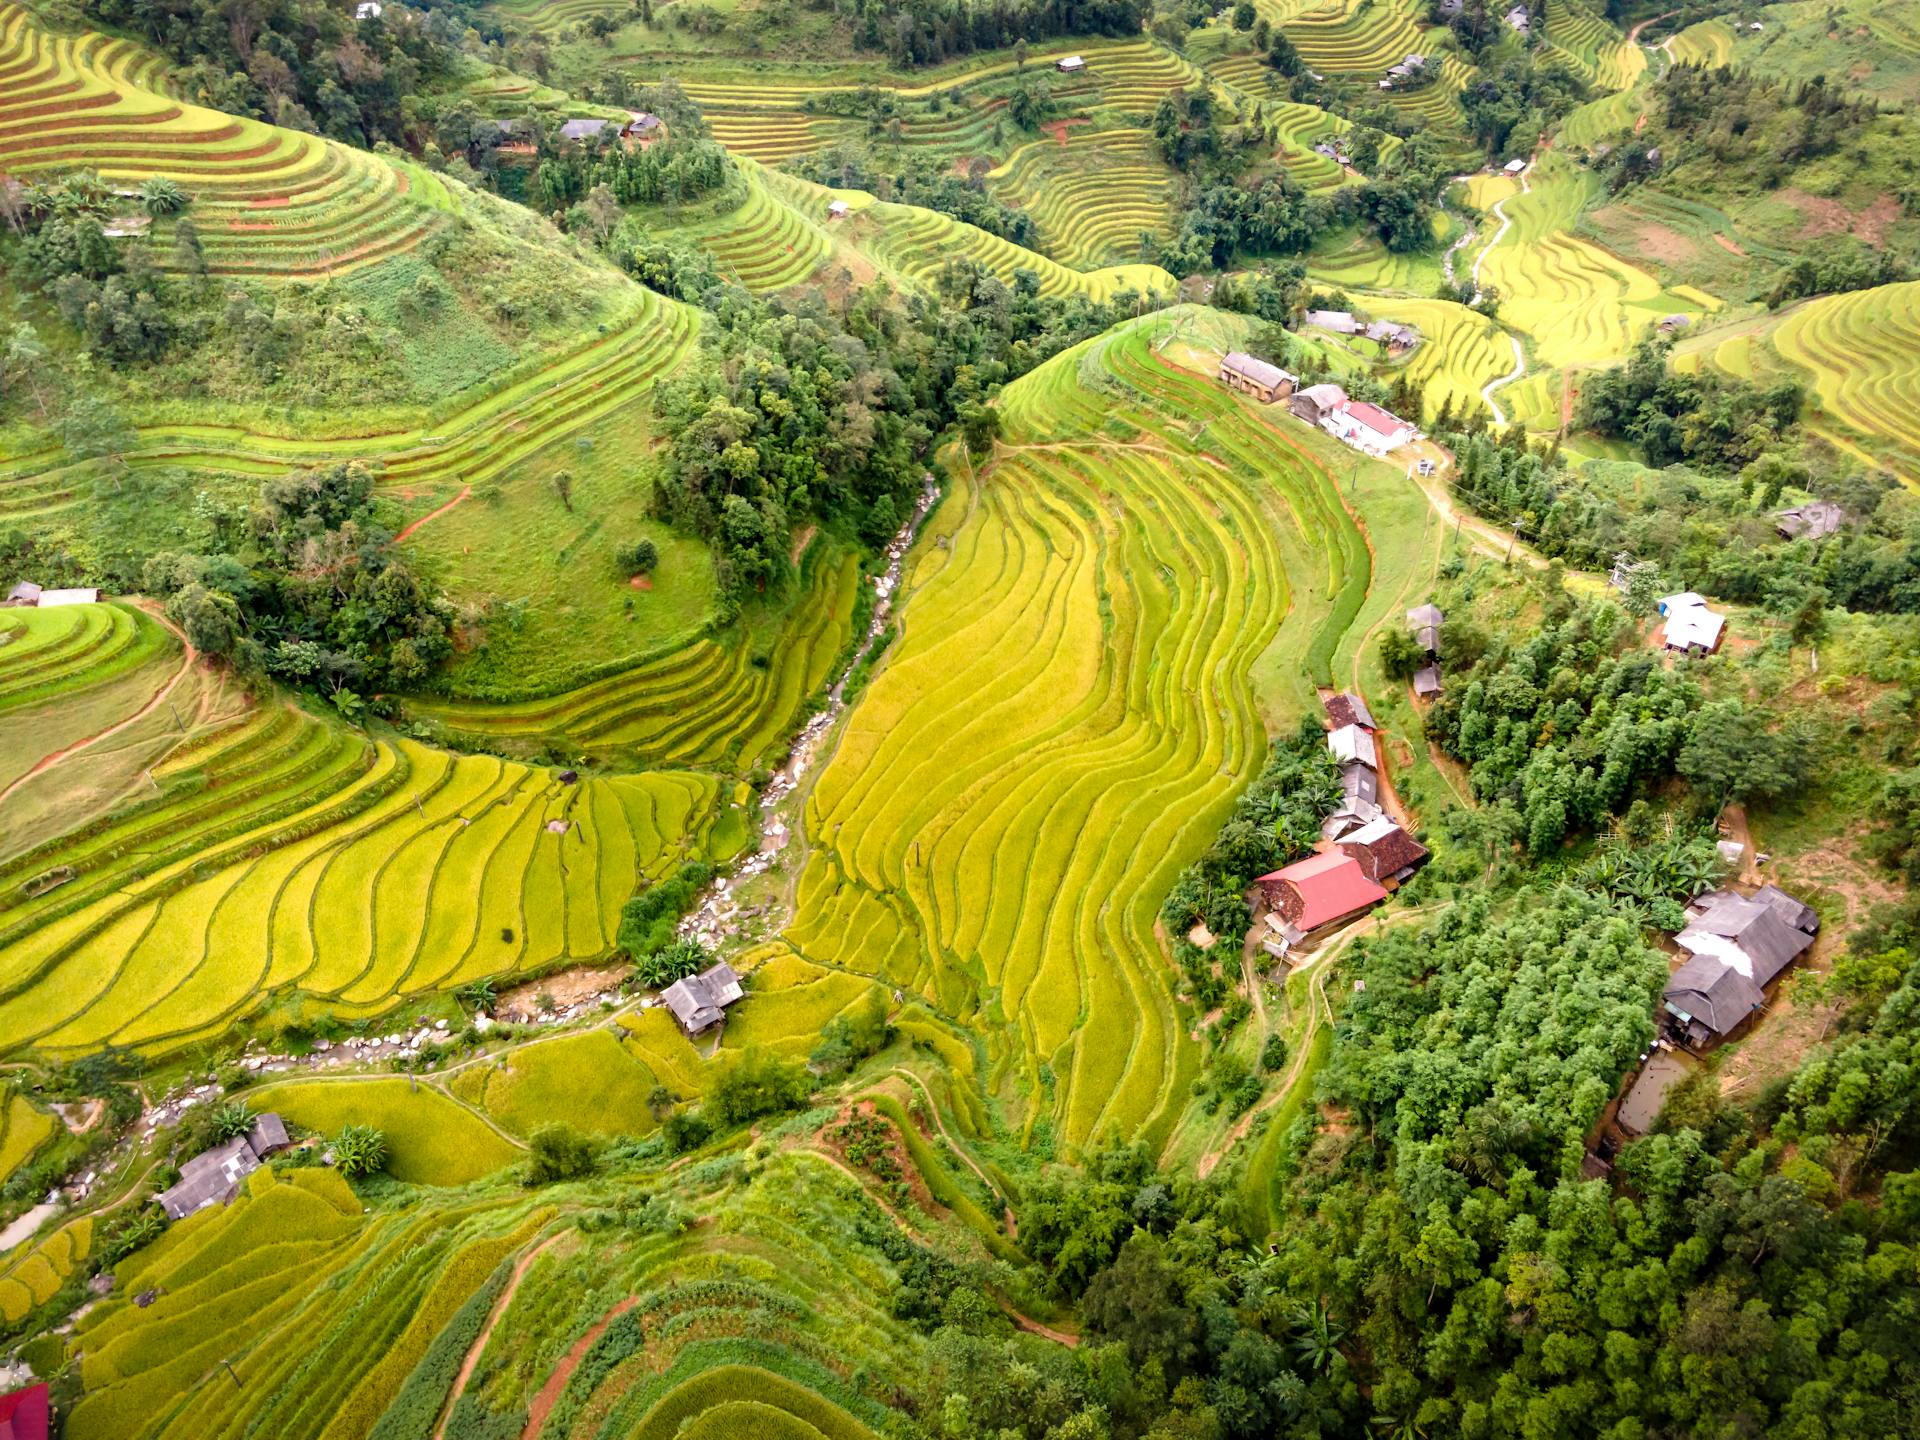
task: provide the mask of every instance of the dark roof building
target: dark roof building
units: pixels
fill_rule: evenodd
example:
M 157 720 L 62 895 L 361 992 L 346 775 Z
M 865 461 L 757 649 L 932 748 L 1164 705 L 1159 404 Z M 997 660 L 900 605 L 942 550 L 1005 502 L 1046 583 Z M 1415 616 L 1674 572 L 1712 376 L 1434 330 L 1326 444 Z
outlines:
M 1345 392 L 1335 384 L 1324 382 L 1296 391 L 1290 399 L 1288 408 L 1297 416 L 1312 423 L 1318 423 L 1344 405 L 1347 399 Z
M 48 1384 L 40 1383 L 0 1396 L 0 1440 L 49 1440 L 51 1417 L 50 1390 Z
M 1440 695 L 1442 687 L 1441 672 L 1438 664 L 1422 667 L 1413 677 L 1412 687 L 1416 696 L 1429 699 Z
M 566 121 L 559 129 L 558 134 L 561 139 L 572 141 L 580 141 L 599 136 L 613 122 L 598 118 L 580 118 Z
M 174 1186 L 155 1197 L 171 1220 L 179 1220 L 208 1206 L 226 1201 L 237 1191 L 240 1181 L 259 1168 L 263 1159 L 287 1147 L 289 1140 L 283 1121 L 276 1113 L 268 1112 L 258 1116 L 250 1130 L 190 1159 L 181 1167 L 181 1179 Z
M 661 991 L 661 1000 L 689 1035 L 699 1034 L 721 1021 L 726 1007 L 740 999 L 744 993 L 739 977 L 728 963 L 720 962 L 699 974 L 683 978 Z
M 1750 899 L 1724 889 L 1702 896 L 1688 907 L 1689 924 L 1676 938 L 1676 944 L 1693 956 L 1714 958 L 1743 973 L 1756 984 L 1764 988 L 1812 946 L 1819 922 L 1809 907 L 1769 885 L 1770 896 L 1763 892 Z
M 1378 779 L 1374 769 L 1363 763 L 1353 763 L 1341 767 L 1340 780 L 1345 798 L 1348 804 L 1361 803 L 1378 806 Z
M 1336 847 L 1355 859 L 1368 879 L 1383 886 L 1397 885 L 1410 877 L 1430 853 L 1413 836 L 1388 817 L 1382 815 L 1340 839 Z
M 1330 732 L 1327 738 L 1328 749 L 1338 763 L 1344 766 L 1356 763 L 1378 769 L 1378 757 L 1373 732 L 1357 724 L 1350 724 Z
M 1735 969 L 1710 956 L 1701 955 L 1688 960 L 1673 973 L 1663 993 L 1663 1004 L 1687 1044 L 1697 1048 L 1733 1032 L 1764 1004 L 1764 992 L 1758 984 Z
M 1336 729 L 1351 725 L 1358 725 L 1370 730 L 1378 730 L 1377 725 L 1362 697 L 1352 692 L 1340 692 L 1327 698 L 1324 707 L 1330 724 Z

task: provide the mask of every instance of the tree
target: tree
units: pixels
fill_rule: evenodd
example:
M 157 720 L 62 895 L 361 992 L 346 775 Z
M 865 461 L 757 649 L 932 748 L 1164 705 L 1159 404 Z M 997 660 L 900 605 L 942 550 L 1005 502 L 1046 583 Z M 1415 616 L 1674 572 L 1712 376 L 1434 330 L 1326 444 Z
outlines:
M 54 427 L 68 453 L 76 459 L 106 458 L 118 461 L 126 451 L 138 444 L 138 432 L 111 403 L 95 395 L 84 392 L 71 401 L 67 412 Z
M 622 574 L 629 575 L 650 575 L 657 565 L 659 558 L 658 545 L 651 538 L 643 538 L 622 548 L 616 557 Z
M 1411 680 L 1414 675 L 1428 663 L 1427 653 L 1410 632 L 1395 624 L 1383 630 L 1380 637 L 1379 647 L 1383 670 L 1389 679 L 1403 683 Z
M 189 644 L 203 654 L 218 657 L 230 656 L 241 631 L 240 610 L 232 597 L 196 582 L 185 587 L 167 602 L 167 613 L 185 633 Z
M 1246 32 L 1253 28 L 1258 18 L 1257 10 L 1251 0 L 1240 0 L 1233 8 L 1231 20 L 1235 31 Z
M 1755 799 L 1768 799 L 1788 792 L 1798 783 L 1806 758 L 1806 743 L 1796 727 L 1773 728 L 1771 715 L 1730 697 L 1704 705 L 1695 716 L 1675 765 L 1680 774 L 1692 781 L 1718 806 Z
M 1197 1354 L 1198 1318 L 1189 1304 L 1179 1274 L 1167 1260 L 1162 1242 L 1149 1232 L 1135 1231 L 1121 1248 L 1112 1265 L 1095 1276 L 1083 1297 L 1082 1310 L 1090 1337 L 1124 1345 L 1129 1361 L 1137 1368 L 1156 1361 L 1169 1381 L 1177 1381 L 1191 1366 Z
M 530 1136 L 526 1174 L 529 1185 L 542 1185 L 576 1177 L 591 1172 L 598 1160 L 598 1145 L 566 1123 L 554 1122 L 541 1125 Z
M 1282 30 L 1273 33 L 1271 45 L 1265 58 L 1265 64 L 1284 77 L 1292 78 L 1305 72 L 1305 65 L 1292 41 Z
M 335 1164 L 340 1173 L 350 1179 L 369 1176 L 384 1169 L 388 1160 L 387 1142 L 383 1132 L 370 1126 L 348 1125 L 336 1135 L 331 1145 Z
M 570 470 L 563 469 L 554 473 L 550 481 L 553 489 L 565 509 L 571 514 L 572 508 L 572 478 Z

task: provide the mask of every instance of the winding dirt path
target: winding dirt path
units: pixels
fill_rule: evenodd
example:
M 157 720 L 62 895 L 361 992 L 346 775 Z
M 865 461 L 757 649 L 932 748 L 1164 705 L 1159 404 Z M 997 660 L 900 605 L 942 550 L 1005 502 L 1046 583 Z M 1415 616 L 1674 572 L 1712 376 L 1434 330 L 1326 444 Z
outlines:
M 498 1322 L 512 1302 L 525 1275 L 539 1256 L 565 1236 L 563 1232 L 550 1237 L 524 1255 L 517 1264 L 508 1283 L 494 1304 L 480 1333 L 469 1350 L 450 1390 L 433 1433 L 433 1440 L 443 1440 L 452 1411 L 467 1385 Z
M 472 496 L 472 485 L 466 485 L 454 497 L 433 510 L 408 523 L 394 538 L 395 545 L 404 542 L 423 526 L 447 513 Z
M 569 1350 L 530 1404 L 528 1423 L 520 1440 L 536 1440 L 550 1413 L 587 1351 L 614 1320 L 634 1307 L 638 1300 L 628 1297 L 619 1302 L 581 1336 Z
M 0 803 L 4 801 L 30 780 L 78 754 L 142 721 L 168 700 L 174 691 L 192 670 L 200 655 L 179 628 L 156 607 L 142 602 L 139 607 L 175 636 L 183 647 L 182 663 L 165 684 L 135 713 L 108 727 L 73 742 L 45 756 L 0 790 Z

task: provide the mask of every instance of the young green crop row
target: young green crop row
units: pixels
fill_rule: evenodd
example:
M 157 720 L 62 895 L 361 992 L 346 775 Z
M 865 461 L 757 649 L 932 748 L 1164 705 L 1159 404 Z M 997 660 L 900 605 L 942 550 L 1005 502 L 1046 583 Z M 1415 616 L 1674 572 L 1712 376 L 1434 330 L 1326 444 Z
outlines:
M 74 1054 L 109 1043 L 164 1050 L 219 1031 L 268 995 L 301 992 L 347 1014 L 379 1014 L 400 997 L 456 986 L 476 977 L 600 957 L 611 948 L 620 908 L 641 875 L 659 876 L 697 848 L 711 820 L 716 784 L 710 777 L 668 772 L 560 784 L 547 773 L 485 757 L 455 757 L 407 742 L 340 747 L 304 729 L 288 735 L 230 795 L 240 814 L 227 815 L 228 790 L 168 794 L 31 862 L 73 864 L 79 877 L 33 906 L 16 906 L 0 950 L 0 1028 L 10 1048 Z M 174 840 L 160 864 L 138 849 L 142 834 Z
M 819 542 L 803 558 L 800 596 L 784 617 L 778 634 L 761 644 L 750 637 L 725 643 L 706 638 L 551 698 L 504 704 L 427 700 L 413 701 L 414 712 L 476 741 L 551 739 L 582 747 L 614 749 L 650 764 L 745 767 L 765 756 L 793 722 L 805 701 L 822 685 L 850 639 L 860 573 L 857 554 Z
M 443 1327 L 507 1257 L 527 1246 L 552 1213 L 525 1200 L 430 1205 L 364 1218 L 347 1187 L 329 1171 L 262 1171 L 249 1178 L 237 1202 L 201 1212 L 175 1225 L 159 1242 L 119 1267 L 123 1282 L 113 1299 L 88 1313 L 79 1339 L 85 1395 L 68 1417 L 67 1433 L 79 1440 L 160 1436 L 229 1437 L 267 1433 L 290 1440 L 342 1440 L 367 1434 Z M 159 1292 L 144 1309 L 131 1300 L 136 1290 Z
M 357 152 L 319 138 L 202 108 L 145 87 L 154 73 L 152 57 L 131 42 L 94 33 L 57 37 L 40 28 L 28 11 L 9 0 L 0 6 L 0 70 L 7 82 L 0 96 L 0 168 L 25 176 L 84 164 L 114 182 L 133 184 L 155 175 L 174 179 L 195 193 L 194 220 L 210 272 L 270 277 L 343 273 L 416 246 L 453 205 L 443 186 L 426 171 Z M 156 247 L 161 263 L 170 263 L 170 246 Z

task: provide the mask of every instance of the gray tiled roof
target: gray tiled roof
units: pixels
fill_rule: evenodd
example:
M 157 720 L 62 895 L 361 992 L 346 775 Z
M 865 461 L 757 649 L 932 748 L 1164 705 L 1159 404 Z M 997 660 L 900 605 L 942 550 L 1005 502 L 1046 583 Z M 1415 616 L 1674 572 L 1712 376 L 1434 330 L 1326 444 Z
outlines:
M 1725 1035 L 1765 1002 L 1762 987 L 1714 957 L 1698 956 L 1690 959 L 1673 973 L 1663 993 L 1664 1001 L 1670 1009 L 1702 1024 L 1713 1034 Z

